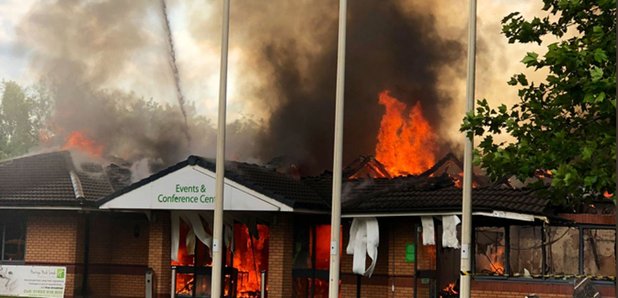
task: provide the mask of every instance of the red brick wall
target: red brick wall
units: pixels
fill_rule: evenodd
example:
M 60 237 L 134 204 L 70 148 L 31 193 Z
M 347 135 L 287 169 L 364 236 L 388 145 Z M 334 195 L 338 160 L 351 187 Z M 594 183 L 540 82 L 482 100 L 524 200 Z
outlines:
M 25 260 L 26 264 L 39 265 L 50 265 L 67 266 L 67 270 L 65 296 L 73 296 L 80 293 L 78 287 L 81 287 L 81 275 L 83 255 L 82 253 L 83 241 L 83 234 L 80 230 L 83 226 L 83 217 L 77 213 L 62 212 L 30 213 L 26 216 L 26 247 Z
M 520 298 L 533 293 L 538 295 L 543 298 L 569 298 L 573 297 L 573 285 L 569 283 L 560 283 L 548 281 L 546 282 L 518 282 L 512 281 L 482 280 L 473 280 L 471 287 L 472 289 L 472 297 L 485 298 L 493 297 L 510 298 Z M 609 286 L 605 286 L 595 285 L 595 288 L 601 293 L 601 297 L 615 297 L 614 289 L 613 285 Z
M 148 233 L 148 245 L 147 249 L 148 259 L 148 267 L 153 269 L 154 273 L 154 289 L 155 297 L 169 297 L 171 290 L 171 259 L 170 255 L 171 247 L 171 235 L 170 212 L 153 212 L 151 215 L 151 220 L 145 232 Z
M 147 267 L 148 223 L 143 214 L 125 214 L 119 215 L 110 213 L 96 212 L 85 214 L 74 212 L 59 212 L 34 212 L 26 214 L 26 251 L 25 258 L 26 264 L 67 266 L 67 277 L 65 293 L 66 297 L 81 296 L 84 270 L 84 260 L 86 228 L 86 216 L 90 216 L 90 242 L 88 256 L 88 287 L 87 292 L 90 297 L 144 297 L 144 272 Z M 139 236 L 135 237 L 136 227 L 139 227 Z
M 378 250 L 378 260 L 373 274 L 371 278 L 361 277 L 361 297 L 377 297 L 387 295 L 390 297 L 411 297 L 414 292 L 414 263 L 405 261 L 405 251 L 407 243 L 414 243 L 415 238 L 414 231 L 414 226 L 412 221 L 404 221 L 383 219 L 379 219 L 380 233 L 380 242 Z M 342 278 L 341 297 L 356 297 L 356 275 L 352 273 L 352 255 L 348 255 L 343 252 L 341 264 Z M 423 262 L 428 266 L 432 263 L 435 264 L 435 255 L 425 253 L 425 260 L 421 259 L 417 251 L 417 260 Z M 343 243 L 345 248 L 349 240 L 349 222 L 344 227 Z
M 145 272 L 148 265 L 148 223 L 145 216 L 137 213 L 133 214 L 129 213 L 125 214 L 100 213 L 91 215 L 89 263 L 89 296 L 94 297 L 143 297 L 145 289 Z
M 281 213 L 276 215 L 276 222 L 270 226 L 269 253 L 269 259 L 267 277 L 268 298 L 292 297 L 292 277 L 293 243 L 293 214 Z

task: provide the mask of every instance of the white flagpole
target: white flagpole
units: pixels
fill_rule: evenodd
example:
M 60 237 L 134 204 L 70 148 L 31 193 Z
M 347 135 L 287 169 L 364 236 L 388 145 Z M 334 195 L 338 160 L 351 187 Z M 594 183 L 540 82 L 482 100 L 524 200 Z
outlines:
M 343 125 L 344 113 L 344 89 L 345 67 L 346 31 L 347 7 L 347 0 L 339 0 L 339 7 L 338 47 L 337 68 L 336 90 L 335 131 L 334 140 L 333 173 L 332 198 L 331 227 L 331 239 L 329 277 L 329 298 L 339 298 L 340 244 L 341 198 L 342 170 Z
M 222 28 L 221 51 L 220 74 L 219 99 L 218 120 L 217 146 L 216 159 L 216 186 L 213 231 L 212 260 L 211 297 L 222 297 L 222 270 L 223 266 L 222 261 L 222 249 L 223 243 L 222 239 L 223 229 L 224 184 L 225 142 L 226 110 L 227 92 L 228 45 L 230 0 L 223 0 L 223 17 Z
M 471 285 L 470 287 L 471 278 L 470 274 L 471 268 L 471 255 L 472 217 L 472 200 L 471 196 L 472 188 L 472 165 L 473 135 L 466 139 L 464 157 L 464 173 L 462 195 L 462 236 L 461 259 L 460 267 L 461 272 L 460 277 L 460 298 L 467 298 L 471 297 Z M 469 9 L 468 53 L 467 56 L 468 62 L 466 95 L 467 103 L 466 113 L 474 112 L 475 80 L 476 37 L 476 0 L 470 0 Z

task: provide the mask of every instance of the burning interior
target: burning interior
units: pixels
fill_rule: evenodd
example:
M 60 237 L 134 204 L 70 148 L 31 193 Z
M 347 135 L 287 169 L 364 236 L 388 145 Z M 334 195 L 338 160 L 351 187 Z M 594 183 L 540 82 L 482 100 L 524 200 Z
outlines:
M 225 247 L 226 252 L 224 261 L 225 265 L 224 272 L 225 281 L 223 291 L 225 297 L 235 297 L 244 298 L 259 297 L 262 277 L 262 272 L 268 271 L 268 248 L 269 230 L 267 225 L 258 224 L 250 229 L 246 224 L 235 223 L 233 227 L 233 237 L 230 245 Z M 180 226 L 180 238 L 187 241 L 180 241 L 178 251 L 178 259 L 170 264 L 175 268 L 175 297 L 210 297 L 211 262 L 212 262 L 210 249 L 191 232 L 191 225 L 181 221 Z

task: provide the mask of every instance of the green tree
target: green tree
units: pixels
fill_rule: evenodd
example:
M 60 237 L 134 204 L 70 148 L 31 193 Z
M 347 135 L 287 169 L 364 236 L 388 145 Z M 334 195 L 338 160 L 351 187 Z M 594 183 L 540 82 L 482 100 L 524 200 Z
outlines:
M 39 144 L 40 135 L 45 126 L 45 122 L 50 112 L 50 100 L 43 88 L 36 88 L 24 89 L 16 83 L 12 81 L 7 81 L 2 83 L 2 96 L 0 104 L 0 159 L 3 159 L 24 154 L 34 147 Z
M 615 188 L 615 156 L 616 124 L 615 120 L 616 90 L 616 0 L 544 0 L 545 17 L 526 20 L 517 12 L 509 14 L 502 21 L 502 31 L 509 42 L 547 44 L 545 55 L 529 51 L 521 61 L 528 68 L 548 73 L 544 81 L 535 83 L 528 80 L 525 74 L 521 73 L 513 76 L 507 84 L 519 87 L 519 102 L 510 108 L 504 105 L 492 109 L 486 100 L 479 100 L 474 114 L 467 114 L 460 129 L 481 137 L 475 159 L 493 179 L 515 176 L 521 180 L 538 175 L 539 171 L 551 172 L 551 188 L 543 188 L 542 193 L 552 198 L 557 203 L 572 207 L 595 197 L 602 197 L 604 193 L 613 193 Z M 492 136 L 503 133 L 514 137 L 515 142 L 497 143 Z M 542 182 L 533 183 L 530 187 L 541 187 Z M 547 40 L 557 40 L 548 44 Z

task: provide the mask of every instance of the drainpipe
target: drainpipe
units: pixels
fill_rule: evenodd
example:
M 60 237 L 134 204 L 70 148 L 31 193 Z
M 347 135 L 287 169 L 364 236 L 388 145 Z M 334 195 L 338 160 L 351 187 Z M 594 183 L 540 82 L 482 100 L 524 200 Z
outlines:
M 414 245 L 416 246 L 414 252 L 415 253 L 414 258 L 414 296 L 412 297 L 417 298 L 418 296 L 417 294 L 418 290 L 418 259 L 419 261 L 418 254 L 420 245 L 419 244 L 419 235 L 421 232 L 421 226 L 417 225 L 415 231 L 415 240 Z
M 89 269 L 90 227 L 90 214 L 86 213 L 84 216 L 84 248 L 83 263 L 84 265 L 82 282 L 81 289 L 81 297 L 88 297 L 88 281 Z M 83 187 L 79 178 L 79 177 L 75 171 L 70 171 L 69 174 L 72 186 L 74 193 L 75 199 L 79 201 L 80 205 L 84 205 L 85 197 Z
M 84 265 L 82 282 L 82 286 L 81 293 L 82 297 L 88 297 L 88 288 L 89 266 L 89 259 L 90 237 L 90 214 L 86 214 L 85 217 L 84 230 L 85 228 L 84 245 L 84 252 L 83 261 Z

